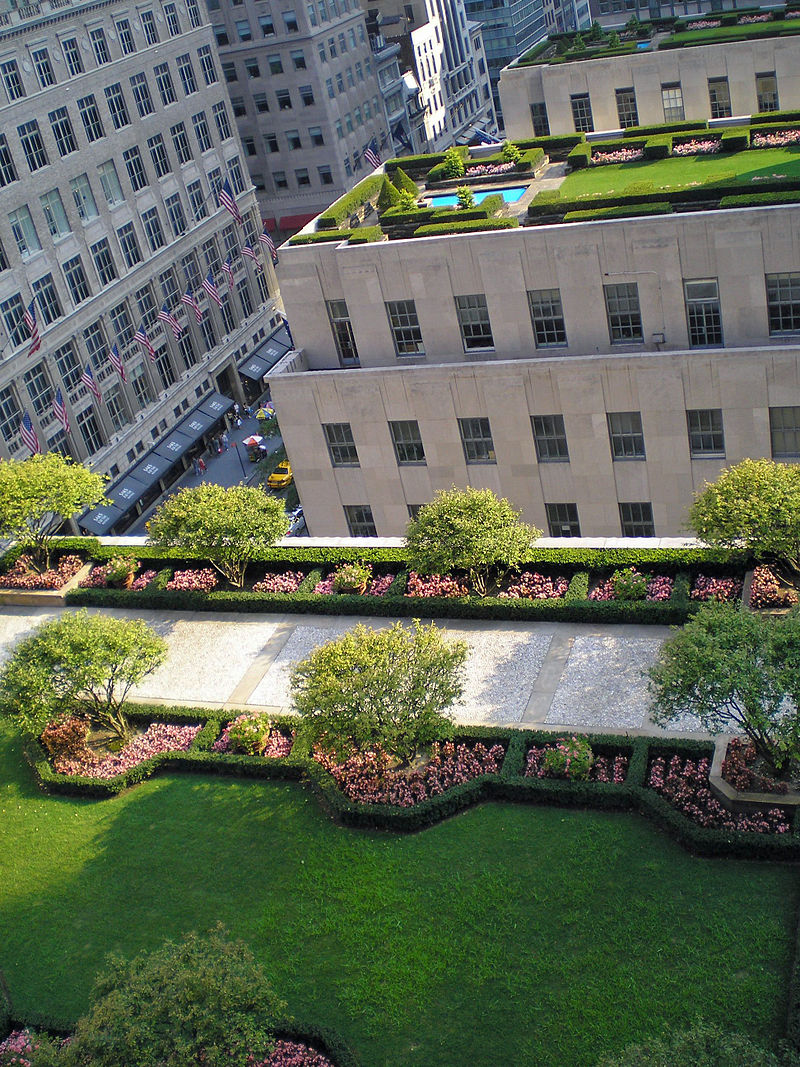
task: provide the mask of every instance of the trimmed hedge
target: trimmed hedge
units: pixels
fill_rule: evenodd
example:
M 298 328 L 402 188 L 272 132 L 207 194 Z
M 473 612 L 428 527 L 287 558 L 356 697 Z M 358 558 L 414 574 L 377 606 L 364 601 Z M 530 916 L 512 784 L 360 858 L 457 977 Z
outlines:
M 416 173 L 426 174 L 434 165 L 443 161 L 445 153 L 430 153 L 428 154 L 412 155 L 394 158 L 387 161 L 384 166 L 386 171 L 395 182 L 394 173 L 398 168 L 402 168 L 406 173 L 412 176 Z
M 426 221 L 433 217 L 437 209 L 430 207 L 419 207 L 412 210 L 404 210 L 398 206 L 387 210 L 381 216 L 381 223 L 387 225 L 400 225 Z
M 410 192 L 412 195 L 417 196 L 419 192 L 418 186 L 402 167 L 398 167 L 392 176 L 392 183 L 398 190 Z
M 591 160 L 592 146 L 588 143 L 582 143 L 575 146 L 569 153 L 567 157 L 567 162 L 573 170 L 588 168 Z
M 800 110 L 778 110 L 770 112 L 760 112 L 756 113 L 751 116 L 751 125 L 796 122 L 800 121 Z
M 322 230 L 318 232 L 306 234 L 297 234 L 291 237 L 288 242 L 290 246 L 297 246 L 320 243 L 332 243 L 349 239 L 351 235 L 354 231 L 349 230 Z
M 723 130 L 721 138 L 721 152 L 730 152 L 743 151 L 748 149 L 750 144 L 749 129 L 739 129 Z
M 381 226 L 362 226 L 357 229 L 349 231 L 350 235 L 348 244 L 353 245 L 371 243 L 382 240 L 384 236 Z
M 667 202 L 657 202 L 646 204 L 631 204 L 631 206 L 623 206 L 590 210 L 568 211 L 564 217 L 564 222 L 597 221 L 609 219 L 639 217 L 653 215 L 670 214 L 674 211 L 672 205 Z
M 652 136 L 648 138 L 644 146 L 644 158 L 648 160 L 668 159 L 672 151 L 672 138 L 670 134 L 661 134 Z
M 443 236 L 460 233 L 465 233 L 514 228 L 518 226 L 518 220 L 514 218 L 488 218 L 490 219 L 459 222 L 455 221 L 446 223 L 423 225 L 413 232 L 413 237 Z
M 628 127 L 622 131 L 622 137 L 626 139 L 634 137 L 649 137 L 655 135 L 684 132 L 689 131 L 708 130 L 708 122 L 704 120 L 688 120 L 680 122 Z
M 720 199 L 720 206 L 724 208 L 768 206 L 784 203 L 800 203 L 800 188 L 795 190 L 773 193 L 755 192 L 747 194 L 727 196 Z
M 317 218 L 317 228 L 323 230 L 337 228 L 341 223 L 374 197 L 379 194 L 384 178 L 382 173 L 368 176 L 338 200 Z

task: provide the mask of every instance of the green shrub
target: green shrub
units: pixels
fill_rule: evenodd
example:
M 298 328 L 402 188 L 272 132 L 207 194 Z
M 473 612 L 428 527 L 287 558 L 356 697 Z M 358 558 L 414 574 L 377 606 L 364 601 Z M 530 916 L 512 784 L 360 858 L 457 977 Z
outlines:
M 348 240 L 353 231 L 349 230 L 327 229 L 316 233 L 296 234 L 289 239 L 290 246 L 297 246 L 321 243 L 332 243 L 340 241 Z
M 360 226 L 358 229 L 349 231 L 349 244 L 352 245 L 362 244 L 375 242 L 383 239 L 383 231 L 380 226 Z
M 507 139 L 503 144 L 501 151 L 501 157 L 504 162 L 509 162 L 518 163 L 522 156 L 521 150 L 516 145 Z
M 333 588 L 335 593 L 345 593 L 356 592 L 366 586 L 371 579 L 371 569 L 360 562 L 344 563 L 336 569 L 333 579 Z
M 548 774 L 557 778 L 580 781 L 587 781 L 594 762 L 594 756 L 591 746 L 586 738 L 573 735 L 567 738 L 559 738 L 554 747 L 548 748 L 544 756 L 543 765 Z
M 800 189 L 775 192 L 756 192 L 725 196 L 720 199 L 720 207 L 725 208 L 769 206 L 783 203 L 800 203 Z
M 536 193 L 530 205 L 558 205 L 561 200 L 561 195 L 559 189 L 547 189 Z
M 515 218 L 495 218 L 482 220 L 469 220 L 458 222 L 424 225 L 414 231 L 413 237 L 443 236 L 452 234 L 516 228 L 519 221 Z
M 800 121 L 800 110 L 778 110 L 770 112 L 760 112 L 756 113 L 751 116 L 751 125 L 793 122 Z
M 515 143 L 523 150 L 539 147 L 552 159 L 557 157 L 566 158 L 566 153 L 576 145 L 586 141 L 585 133 L 574 133 L 572 134 L 564 134 L 546 135 L 529 139 L 519 140 Z
M 263 713 L 249 717 L 231 725 L 228 732 L 230 743 L 232 748 L 254 756 L 263 754 L 269 739 L 272 723 L 271 717 Z
M 488 218 L 489 214 L 482 205 L 465 210 L 461 210 L 454 207 L 447 207 L 436 210 L 427 221 L 431 224 L 443 224 L 456 221 L 475 220 L 483 220 Z
M 564 600 L 568 603 L 587 600 L 589 589 L 589 574 L 583 570 L 575 573 L 570 581 Z
M 564 216 L 564 222 L 600 221 L 606 219 L 643 217 L 656 215 L 669 214 L 673 212 L 672 206 L 665 202 L 658 202 L 647 204 L 639 204 L 633 203 L 629 206 L 624 206 L 568 211 Z
M 568 154 L 567 161 L 572 170 L 582 169 L 586 168 L 590 165 L 591 155 L 591 145 L 587 143 L 582 143 L 575 146 Z
M 521 159 L 517 164 L 517 169 L 520 171 L 536 170 L 541 167 L 545 160 L 545 152 L 543 148 L 539 147 L 534 147 L 524 151 L 521 155 Z
M 335 229 L 365 204 L 379 195 L 384 178 L 384 174 L 372 174 L 364 179 L 332 205 L 317 218 L 317 228 L 323 230 Z
M 455 179 L 463 176 L 465 172 L 465 161 L 461 152 L 454 146 L 445 151 L 443 163 L 443 174 L 446 179 Z
M 749 129 L 732 129 L 724 130 L 721 137 L 721 151 L 727 152 L 743 151 L 749 149 Z
M 397 209 L 400 211 L 414 211 L 417 207 L 417 196 L 407 190 L 403 190 L 398 194 Z
M 612 31 L 609 35 L 607 43 L 609 50 L 614 50 L 620 48 L 622 43 L 619 35 L 617 31 Z
M 399 191 L 405 191 L 410 193 L 416 198 L 419 193 L 418 186 L 402 167 L 398 167 L 395 171 L 392 177 L 392 182 Z
M 647 587 L 647 578 L 634 568 L 630 567 L 615 571 L 610 578 L 617 599 L 624 601 L 640 601 L 646 599 Z
M 672 137 L 668 134 L 661 134 L 649 137 L 644 146 L 644 159 L 651 160 L 664 159 L 670 157 L 672 150 Z
M 385 225 L 396 225 L 406 224 L 414 222 L 420 223 L 429 219 L 435 214 L 437 209 L 430 207 L 422 207 L 416 206 L 411 210 L 406 210 L 398 206 L 387 210 L 381 217 L 381 223 Z
M 457 189 L 457 196 L 458 202 L 457 207 L 459 211 L 466 211 L 476 206 L 474 194 L 469 186 L 459 186 Z
M 400 199 L 400 192 L 390 180 L 388 177 L 384 177 L 376 205 L 379 212 L 383 212 L 389 208 L 397 205 Z
M 649 136 L 687 131 L 705 130 L 709 127 L 707 120 L 688 120 L 670 123 L 629 127 L 623 130 L 623 138 Z
M 485 197 L 480 206 L 485 213 L 487 217 L 490 217 L 504 208 L 505 203 L 501 194 L 494 194 Z

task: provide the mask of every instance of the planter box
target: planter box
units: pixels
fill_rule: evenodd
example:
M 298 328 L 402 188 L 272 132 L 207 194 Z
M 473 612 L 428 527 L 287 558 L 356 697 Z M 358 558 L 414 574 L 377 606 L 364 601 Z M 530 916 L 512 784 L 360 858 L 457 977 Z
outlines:
M 775 807 L 786 808 L 794 811 L 800 809 L 800 793 L 791 791 L 786 794 L 745 792 L 737 790 L 722 777 L 722 766 L 726 756 L 729 739 L 726 735 L 716 739 L 713 761 L 709 774 L 709 782 L 711 790 L 720 803 L 731 812 L 746 814 L 757 811 L 766 812 Z
M 79 583 L 88 575 L 91 569 L 91 563 L 87 563 L 59 590 L 36 590 L 0 589 L 0 605 L 31 605 L 44 606 L 52 604 L 63 605 L 65 594 L 70 591 L 77 588 Z

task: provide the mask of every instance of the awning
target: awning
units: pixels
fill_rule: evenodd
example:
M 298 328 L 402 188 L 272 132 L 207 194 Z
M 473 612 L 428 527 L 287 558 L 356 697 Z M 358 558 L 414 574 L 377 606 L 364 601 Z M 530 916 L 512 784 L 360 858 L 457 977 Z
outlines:
M 126 508 L 122 510 L 113 506 L 102 506 L 92 510 L 78 520 L 80 527 L 89 533 L 99 536 L 106 535 L 111 527 L 124 516 Z
M 171 463 L 174 463 L 190 449 L 194 443 L 194 439 L 186 434 L 180 432 L 176 429 L 159 443 L 155 447 L 150 454 L 152 456 L 163 456 L 169 459 Z
M 291 230 L 295 232 L 301 229 L 316 217 L 315 213 L 308 214 L 284 216 L 280 218 L 279 227 L 282 230 Z
M 207 430 L 211 428 L 218 420 L 219 416 L 213 415 L 197 410 L 183 420 L 175 429 L 190 438 L 195 442 L 201 438 Z
M 239 368 L 239 373 L 255 382 L 260 381 L 270 368 L 270 365 L 263 359 L 258 356 L 252 355 Z
M 129 476 L 143 484 L 143 492 L 155 485 L 170 469 L 176 461 L 173 456 L 164 456 L 151 452 L 133 468 L 129 472 Z
M 218 419 L 233 407 L 233 400 L 218 393 L 213 393 L 206 397 L 198 407 L 197 411 L 212 415 Z
M 147 487 L 140 482 L 127 475 L 122 481 L 107 491 L 106 495 L 117 508 L 127 511 L 141 498 Z

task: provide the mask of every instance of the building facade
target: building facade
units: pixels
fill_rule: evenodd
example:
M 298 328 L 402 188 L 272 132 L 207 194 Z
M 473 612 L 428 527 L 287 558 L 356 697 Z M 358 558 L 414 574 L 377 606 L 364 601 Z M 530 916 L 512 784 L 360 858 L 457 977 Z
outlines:
M 244 163 L 211 30 L 196 0 L 131 4 L 114 0 L 70 4 L 64 0 L 46 0 L 0 15 L 0 456 L 22 458 L 29 454 L 20 437 L 20 421 L 27 412 L 42 448 L 64 451 L 114 478 L 126 470 L 185 413 L 215 391 L 236 395 L 240 387 L 237 365 L 276 321 L 277 285 L 271 263 L 260 263 L 260 217 Z M 218 202 L 220 187 L 230 182 L 231 204 L 243 217 L 240 225 Z M 240 253 L 246 242 L 255 250 L 256 260 Z M 191 292 L 197 311 L 180 300 Z M 222 270 L 230 256 L 229 276 Z

